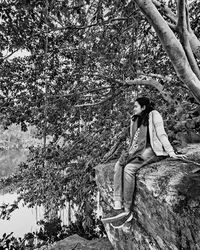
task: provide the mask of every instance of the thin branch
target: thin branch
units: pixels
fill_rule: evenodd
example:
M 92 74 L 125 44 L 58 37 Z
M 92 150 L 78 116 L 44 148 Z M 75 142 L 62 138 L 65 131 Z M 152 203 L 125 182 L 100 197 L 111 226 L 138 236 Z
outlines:
M 96 23 L 84 26 L 68 26 L 57 28 L 51 30 L 51 32 L 54 32 L 59 30 L 60 32 L 60 30 L 73 29 L 80 29 L 78 30 L 90 28 L 96 26 L 100 24 L 97 22 Z
M 109 96 L 103 100 L 99 102 L 95 103 L 88 103 L 76 105 L 74 107 L 78 108 L 83 107 L 88 107 L 100 105 L 108 101 L 113 98 L 113 95 L 112 95 L 110 96 Z
M 108 101 L 113 99 L 119 95 L 122 91 L 123 90 L 119 88 L 115 91 L 112 90 L 112 88 L 108 94 L 107 93 L 107 98 L 106 98 L 99 102 L 95 103 L 87 103 L 73 106 L 76 107 L 88 107 L 100 105 Z M 108 77 L 102 77 L 105 78 L 110 81 L 111 81 L 111 80 L 119 83 L 122 83 L 118 81 Z
M 53 16 L 50 16 L 49 19 L 51 19 L 58 23 L 59 24 L 64 28 L 64 27 L 63 23 L 58 20 Z
M 49 98 L 64 97 L 79 96 L 85 94 L 94 92 L 98 92 L 102 90 L 106 90 L 112 88 L 109 86 L 105 87 L 95 88 L 94 89 L 82 91 L 82 92 L 68 94 L 60 95 L 62 94 L 58 95 L 51 95 L 53 94 L 48 95 Z
M 115 18 L 101 22 L 97 22 L 92 24 L 90 24 L 83 26 L 70 26 L 60 27 L 53 29 L 52 28 L 52 32 L 60 30 L 72 29 L 76 29 L 78 30 L 90 28 L 98 25 L 104 25 L 111 22 L 120 21 L 125 21 L 129 19 L 127 18 Z
M 172 79 L 168 76 L 164 76 L 159 74 L 155 74 L 151 73 L 147 75 L 143 73 L 138 74 L 140 75 L 143 76 L 141 75 L 148 77 L 155 77 L 163 80 L 167 80 L 168 81 Z
M 21 49 L 17 49 L 13 51 L 9 54 L 7 56 L 3 57 L 3 60 L 6 60 L 7 59 L 15 53 Z

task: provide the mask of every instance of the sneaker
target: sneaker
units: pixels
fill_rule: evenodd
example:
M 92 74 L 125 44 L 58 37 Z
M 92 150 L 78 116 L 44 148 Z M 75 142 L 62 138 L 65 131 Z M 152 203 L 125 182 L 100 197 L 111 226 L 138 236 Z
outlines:
M 118 229 L 123 227 L 125 223 L 126 223 L 132 220 L 133 216 L 132 212 L 129 212 L 128 215 L 125 216 L 120 218 L 120 219 L 117 220 L 112 222 L 111 224 L 113 228 L 118 228 Z
M 125 212 L 124 209 L 112 209 L 111 212 L 104 217 L 102 218 L 102 222 L 110 223 L 111 222 L 118 220 L 123 217 L 127 215 L 129 212 Z

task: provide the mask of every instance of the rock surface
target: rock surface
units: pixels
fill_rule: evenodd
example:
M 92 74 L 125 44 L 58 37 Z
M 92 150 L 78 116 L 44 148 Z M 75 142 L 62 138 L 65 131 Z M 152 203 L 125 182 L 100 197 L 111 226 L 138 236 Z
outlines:
M 143 167 L 137 174 L 137 183 L 134 202 L 133 211 L 134 216 L 132 220 L 124 225 L 121 229 L 114 229 L 108 222 L 104 225 L 110 241 L 116 250 L 169 250 L 200 250 L 200 172 L 193 173 L 195 169 L 200 168 L 200 144 L 193 144 L 188 146 L 183 150 L 187 151 L 187 158 L 188 162 L 177 160 L 166 159 L 162 161 Z M 114 162 L 107 164 L 96 166 L 96 181 L 101 194 L 101 203 L 105 214 L 108 211 L 113 203 L 112 197 L 113 191 L 113 178 Z M 191 160 L 199 163 L 199 166 L 189 162 Z
M 76 234 L 68 237 L 63 240 L 56 242 L 53 246 L 45 247 L 45 246 L 39 249 L 42 250 L 113 250 L 113 248 L 111 244 L 107 238 L 102 238 L 98 239 L 90 240 L 85 239 Z

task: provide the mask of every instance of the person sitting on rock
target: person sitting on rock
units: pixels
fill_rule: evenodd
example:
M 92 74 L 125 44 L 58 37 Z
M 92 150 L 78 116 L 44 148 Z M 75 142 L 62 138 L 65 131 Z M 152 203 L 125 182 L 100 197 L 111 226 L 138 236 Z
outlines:
M 130 131 L 130 144 L 127 153 L 121 155 L 121 156 L 115 165 L 114 174 L 114 207 L 111 212 L 102 218 L 102 222 L 111 223 L 112 226 L 118 228 L 123 226 L 125 222 L 130 221 L 133 216 L 131 210 L 132 202 L 135 189 L 135 178 L 136 173 L 140 168 L 149 163 L 155 162 L 169 156 L 173 158 L 182 158 L 186 156 L 182 155 L 176 155 L 172 146 L 169 141 L 164 128 L 162 116 L 158 111 L 154 110 L 154 106 L 147 97 L 139 97 L 134 103 L 133 116 L 131 120 Z

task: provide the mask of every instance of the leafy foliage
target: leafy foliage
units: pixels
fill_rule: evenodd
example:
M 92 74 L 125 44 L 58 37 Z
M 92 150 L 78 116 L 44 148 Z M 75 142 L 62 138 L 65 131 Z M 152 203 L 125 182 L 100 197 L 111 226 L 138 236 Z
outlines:
M 78 212 L 82 214 L 86 225 L 90 225 L 90 213 L 96 208 L 95 193 L 96 195 L 95 172 L 94 167 L 103 161 L 104 157 L 115 143 L 122 129 L 128 127 L 132 107 L 130 103 L 137 95 L 146 95 L 150 96 L 164 116 L 167 124 L 170 138 L 180 144 L 180 140 L 176 135 L 186 124 L 186 120 L 195 122 L 194 127 L 195 132 L 199 132 L 199 115 L 193 114 L 198 107 L 190 98 L 189 90 L 184 88 L 178 80 L 167 56 L 160 44 L 156 35 L 133 1 L 85 1 L 55 1 L 17 0 L 2 3 L 0 7 L 1 18 L 0 29 L 1 40 L 0 44 L 2 52 L 8 52 L 1 54 L 0 77 L 0 109 L 2 121 L 2 125 L 6 128 L 13 123 L 20 124 L 23 131 L 27 131 L 27 125 L 36 125 L 38 138 L 44 140 L 44 146 L 34 145 L 30 147 L 27 161 L 21 164 L 17 173 L 1 180 L 3 186 L 11 185 L 18 190 L 20 198 L 30 206 L 44 204 L 47 213 L 65 206 L 65 200 L 70 201 L 78 207 Z M 151 74 L 170 94 L 177 101 L 176 105 L 183 103 L 177 110 L 173 103 L 169 104 L 163 100 L 161 94 L 150 86 L 127 85 L 125 79 L 134 79 L 141 75 L 146 80 Z M 26 55 L 8 60 L 11 55 L 18 50 L 27 51 Z M 198 13 L 195 6 L 191 11 L 194 25 L 197 21 Z M 51 137 L 51 143 L 46 143 L 46 136 Z
M 21 129 L 19 125 L 18 126 L 13 124 L 12 126 L 9 126 L 9 128 L 5 130 L 3 127 L 4 126 L 0 127 L 0 175 L 1 177 L 5 177 L 13 173 L 18 169 L 17 165 L 21 162 L 25 161 L 27 157 L 28 153 L 28 147 L 32 145 L 42 145 L 42 141 L 36 138 L 36 134 L 37 132 L 36 128 L 29 126 L 29 129 L 25 132 L 21 131 Z
M 37 223 L 42 226 L 39 231 L 25 234 L 23 238 L 17 238 L 13 236 L 13 233 L 7 234 L 5 232 L 0 240 L 0 250 L 11 250 L 16 249 L 14 250 L 34 249 L 39 248 L 43 246 L 47 247 L 54 243 L 54 242 L 59 241 L 69 236 L 74 234 L 78 234 L 79 236 L 84 237 L 88 239 L 91 239 L 105 236 L 106 232 L 101 221 L 91 216 L 91 220 L 94 225 L 90 225 L 90 227 L 85 227 L 83 221 L 82 222 L 83 216 L 78 216 L 76 222 L 71 223 L 69 226 L 62 226 L 60 218 L 53 218 L 49 220 L 42 220 Z

